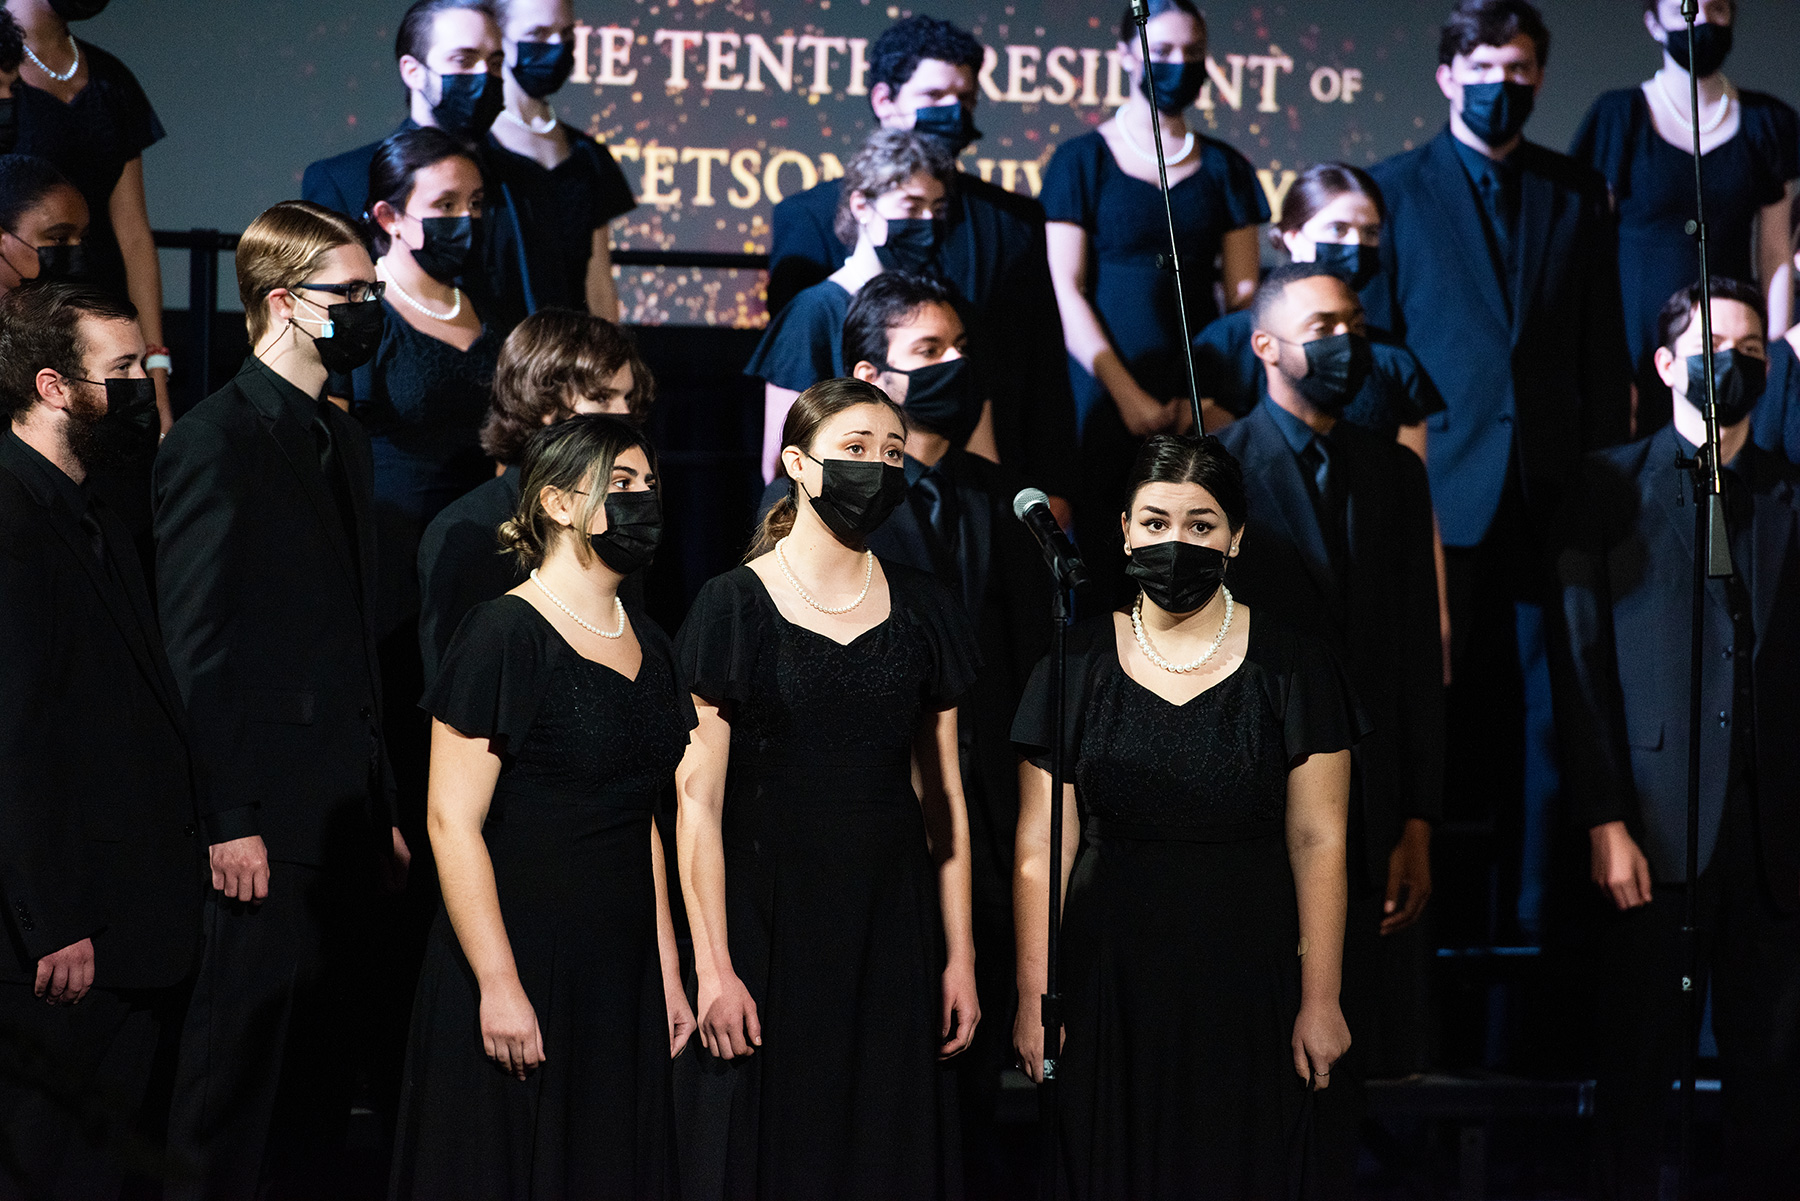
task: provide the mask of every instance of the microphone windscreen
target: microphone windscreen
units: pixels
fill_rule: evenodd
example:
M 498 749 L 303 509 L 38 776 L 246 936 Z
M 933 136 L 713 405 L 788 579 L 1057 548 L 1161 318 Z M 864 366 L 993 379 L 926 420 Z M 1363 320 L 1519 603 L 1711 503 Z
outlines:
M 1015 517 L 1022 521 L 1029 510 L 1034 507 L 1041 504 L 1047 505 L 1048 495 L 1040 489 L 1033 487 L 1028 487 L 1018 492 L 1013 500 L 1012 507 Z

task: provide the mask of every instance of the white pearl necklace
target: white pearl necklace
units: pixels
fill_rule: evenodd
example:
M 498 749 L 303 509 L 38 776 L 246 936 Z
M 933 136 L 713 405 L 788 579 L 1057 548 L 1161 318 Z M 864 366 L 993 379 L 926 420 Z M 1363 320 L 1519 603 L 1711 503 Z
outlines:
M 1139 146 L 1130 131 L 1122 113 L 1116 124 L 1128 147 L 1140 158 L 1154 164 L 1157 160 L 1153 147 L 1148 151 Z M 1186 133 L 1180 152 L 1166 158 L 1167 165 L 1174 165 L 1184 161 L 1195 145 L 1195 135 L 1191 128 Z M 1157 115 L 1153 109 L 1152 116 L 1153 121 L 1157 120 Z M 1153 137 L 1157 136 L 1159 130 L 1153 128 Z
M 1221 625 L 1207 650 L 1192 662 L 1179 665 L 1168 660 L 1152 648 L 1147 638 L 1142 621 L 1143 593 L 1139 592 L 1130 615 L 1137 644 L 1146 659 L 1159 668 L 1175 674 L 1186 674 L 1195 671 L 1211 660 L 1221 647 L 1230 629 L 1234 614 L 1234 597 L 1222 583 L 1219 587 L 1225 598 L 1225 610 Z
M 66 72 L 60 73 L 53 70 L 34 52 L 27 43 L 24 47 L 24 53 L 41 71 L 51 79 L 58 82 L 67 82 L 75 76 L 80 66 L 79 48 L 71 32 L 67 36 L 73 60 Z
M 453 321 L 460 315 L 464 296 L 459 288 L 453 288 L 453 305 L 447 313 L 436 313 L 406 292 L 383 263 L 380 269 L 390 291 L 411 308 L 429 318 L 446 323 Z
M 1699 129 L 1702 134 L 1709 134 L 1723 124 L 1730 110 L 1735 90 L 1728 80 L 1724 80 L 1725 86 L 1714 114 L 1701 120 Z M 1684 112 L 1669 89 L 1665 72 L 1658 71 L 1655 76 L 1657 90 L 1666 105 L 1682 124 L 1689 125 L 1693 118 Z
M 558 122 L 554 107 L 547 105 L 550 113 L 541 125 L 536 118 L 524 119 L 509 108 L 502 110 L 501 117 L 539 136 L 547 136 L 556 129 Z
M 625 631 L 626 615 L 622 600 L 616 594 L 614 602 L 618 625 L 616 631 L 608 632 L 590 623 L 577 614 L 545 585 L 540 578 L 537 569 L 533 569 L 528 575 L 531 580 L 553 604 L 584 629 L 602 638 L 609 639 L 619 639 Z
M 775 549 L 778 562 L 788 582 L 805 602 L 820 612 L 830 615 L 843 614 L 855 609 L 865 600 L 871 586 L 874 558 L 872 552 L 865 550 L 865 577 L 861 591 L 855 600 L 847 605 L 839 607 L 829 607 L 822 604 L 800 584 L 786 556 L 784 546 L 786 537 L 776 543 Z

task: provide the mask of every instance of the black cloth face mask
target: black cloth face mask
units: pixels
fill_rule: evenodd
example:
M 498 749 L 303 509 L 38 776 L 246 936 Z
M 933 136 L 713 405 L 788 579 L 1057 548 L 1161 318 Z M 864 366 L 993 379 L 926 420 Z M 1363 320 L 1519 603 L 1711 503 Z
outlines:
M 1510 81 L 1498 81 L 1489 83 L 1464 84 L 1462 122 L 1489 148 L 1503 145 L 1521 132 L 1534 109 L 1536 92 L 1532 85 Z
M 1766 388 L 1767 361 L 1726 348 L 1710 355 L 1714 383 L 1718 422 L 1721 429 L 1732 427 L 1750 416 Z M 1706 395 L 1705 375 L 1708 365 L 1708 356 L 1695 354 L 1687 357 L 1688 383 L 1687 400 L 1697 408 L 1704 410 Z
M 908 386 L 902 406 L 909 420 L 943 436 L 954 446 L 964 446 L 979 423 L 983 399 L 979 393 L 975 374 L 968 359 L 964 357 L 905 371 L 884 363 L 880 365 L 882 371 L 907 376 Z
M 432 107 L 433 120 L 440 129 L 463 141 L 472 142 L 485 136 L 504 107 L 503 84 L 499 76 L 484 71 L 471 74 L 440 74 L 440 98 Z
M 332 304 L 326 308 L 319 335 L 315 335 L 290 318 L 290 322 L 315 343 L 323 366 L 332 373 L 349 373 L 369 362 L 378 350 L 385 325 L 384 305 L 380 299 Z M 318 307 L 296 296 L 296 304 L 305 304 L 316 312 Z
M 887 270 L 919 274 L 929 273 L 935 263 L 943 222 L 936 218 L 887 218 L 887 234 L 885 243 L 874 248 L 877 258 Z
M 510 71 L 519 88 L 533 98 L 542 99 L 558 91 L 570 78 L 574 65 L 574 45 L 570 42 L 552 43 L 520 42 L 516 44 L 516 60 Z
M 1186 111 L 1197 99 L 1206 82 L 1207 76 L 1204 62 L 1153 62 L 1148 63 L 1140 89 L 1158 111 L 1173 116 Z
M 88 380 L 72 377 L 79 382 L 103 386 L 107 400 L 106 412 L 100 416 L 73 415 L 69 433 L 70 448 L 84 467 L 92 470 L 144 461 L 155 455 L 161 430 L 153 383 L 149 378 L 110 378 L 103 380 Z
M 659 544 L 662 527 L 662 513 L 659 492 L 653 488 L 639 491 L 607 493 L 603 504 L 608 526 L 604 532 L 590 535 L 590 543 L 602 562 L 621 575 L 629 575 L 649 565 Z
M 1353 290 L 1361 292 L 1380 272 L 1380 254 L 1378 246 L 1315 242 L 1315 261 L 1320 267 L 1345 280 Z
M 933 137 L 944 143 L 953 158 L 983 135 L 974 125 L 972 113 L 958 101 L 947 104 L 916 108 L 914 132 Z
M 1281 373 L 1309 403 L 1319 410 L 1334 415 L 1341 412 L 1360 391 L 1373 369 L 1373 356 L 1367 337 L 1353 333 L 1345 333 L 1298 344 L 1277 339 L 1285 345 L 1298 345 L 1303 351 L 1307 365 L 1307 376 L 1295 378 L 1283 367 Z
M 440 282 L 450 284 L 460 277 L 474 257 L 480 229 L 478 218 L 465 215 L 457 217 L 427 217 L 418 219 L 423 232 L 422 246 L 416 249 L 409 248 L 416 264 L 429 275 Z
M 822 466 L 823 476 L 819 495 L 810 498 L 815 511 L 827 527 L 840 538 L 859 540 L 879 527 L 904 499 L 907 488 L 904 469 L 884 462 L 839 459 L 821 460 L 807 453 L 808 457 Z
M 90 19 L 96 16 L 107 7 L 108 0 L 50 0 L 50 6 L 53 12 L 66 21 L 76 21 Z
M 86 277 L 88 262 L 85 246 L 79 244 L 50 246 L 37 248 L 40 280 L 78 280 Z
M 1175 540 L 1130 548 L 1125 573 L 1138 584 L 1147 598 L 1168 614 L 1187 614 L 1199 610 L 1210 601 L 1224 580 L 1227 560 L 1224 553 L 1214 548 Z
M 1693 63 L 1689 58 L 1689 41 L 1686 26 L 1676 30 L 1665 30 L 1665 46 L 1671 59 L 1684 70 L 1688 70 L 1700 78 L 1708 77 L 1719 71 L 1733 47 L 1733 26 L 1709 23 L 1696 23 L 1693 30 Z

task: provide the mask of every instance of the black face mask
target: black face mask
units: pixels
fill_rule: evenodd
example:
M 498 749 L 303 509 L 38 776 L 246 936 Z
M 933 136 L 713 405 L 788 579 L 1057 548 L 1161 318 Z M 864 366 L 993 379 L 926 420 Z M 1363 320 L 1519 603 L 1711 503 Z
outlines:
M 603 503 L 608 526 L 605 532 L 590 535 L 590 543 L 602 562 L 621 575 L 629 575 L 649 565 L 659 544 L 662 527 L 662 514 L 659 491 L 649 489 L 629 492 L 608 492 Z
M 885 243 L 874 248 L 877 258 L 887 270 L 921 274 L 929 273 L 935 263 L 943 222 L 936 218 L 887 218 L 887 234 Z
M 1307 364 L 1307 375 L 1295 378 L 1282 366 L 1281 373 L 1308 402 L 1321 411 L 1334 415 L 1341 412 L 1359 392 L 1373 369 L 1373 356 L 1368 340 L 1364 335 L 1345 333 L 1300 344 Z
M 960 152 L 983 135 L 974 125 L 972 113 L 959 102 L 915 109 L 914 132 L 933 137 L 944 143 L 953 158 Z
M 84 278 L 87 274 L 87 255 L 84 245 L 60 245 L 37 248 L 40 280 L 61 280 L 70 281 Z
M 1696 23 L 1693 30 L 1693 63 L 1689 58 L 1689 40 L 1685 25 L 1677 30 L 1665 30 L 1665 46 L 1672 60 L 1684 70 L 1692 71 L 1698 78 L 1705 78 L 1719 71 L 1733 47 L 1733 26 L 1710 23 Z
M 821 461 L 808 454 L 824 470 L 819 496 L 810 497 L 814 510 L 829 529 L 840 538 L 859 540 L 879 527 L 903 500 L 907 489 L 904 471 L 900 467 L 882 462 L 834 459 Z
M 521 42 L 516 44 L 516 60 L 511 69 L 514 80 L 525 93 L 534 98 L 541 99 L 555 93 L 569 80 L 574 66 L 574 46 L 571 42 L 551 43 Z
M 1150 62 L 1139 88 L 1159 112 L 1176 115 L 1186 111 L 1195 101 L 1206 83 L 1207 75 L 1204 62 Z
M 153 382 L 147 378 L 110 378 L 102 381 L 86 380 L 77 381 L 104 387 L 107 401 L 106 413 L 96 416 L 77 414 L 72 408 L 69 435 L 70 447 L 78 460 L 90 471 L 143 461 L 155 455 L 161 432 Z
M 1315 246 L 1315 261 L 1320 267 L 1345 280 L 1352 289 L 1361 292 L 1380 272 L 1380 250 L 1376 246 L 1318 242 Z
M 1126 574 L 1137 583 L 1147 598 L 1167 613 L 1184 614 L 1197 611 L 1209 602 L 1224 580 L 1227 559 L 1224 553 L 1214 548 L 1174 540 L 1131 548 L 1126 567 Z
M 1732 348 L 1714 352 L 1711 356 L 1718 424 L 1722 429 L 1734 426 L 1751 415 L 1766 386 L 1767 365 L 1765 360 L 1743 354 Z M 1688 381 L 1687 399 L 1697 408 L 1704 409 L 1707 356 L 1696 354 L 1687 357 Z
M 909 384 L 902 405 L 909 420 L 943 436 L 954 446 L 960 447 L 968 441 L 980 419 L 983 400 L 978 390 L 975 375 L 967 358 L 959 358 L 907 371 L 903 371 L 883 363 L 880 370 L 906 376 Z
M 369 362 L 378 350 L 385 323 L 382 300 L 372 300 L 338 303 L 327 306 L 319 335 L 314 335 L 302 325 L 290 319 L 301 332 L 314 340 L 323 366 L 332 373 L 349 373 Z M 317 310 L 309 302 L 296 298 L 299 303 L 304 303 Z
M 96 16 L 107 7 L 108 0 L 50 0 L 50 7 L 57 15 L 67 21 L 76 21 L 90 19 Z
M 16 146 L 17 136 L 16 99 L 12 97 L 0 98 L 0 154 L 11 154 Z
M 429 275 L 440 282 L 448 284 L 458 279 L 475 256 L 480 227 L 479 219 L 466 215 L 457 217 L 429 217 L 419 219 L 423 232 L 422 246 L 416 249 L 409 248 L 416 264 Z
M 440 75 L 440 98 L 432 107 L 433 120 L 440 129 L 463 141 L 474 142 L 486 134 L 504 107 L 503 84 L 498 76 L 484 71 L 471 74 Z
M 1504 145 L 1521 132 L 1535 106 L 1535 88 L 1531 85 L 1510 81 L 1464 85 L 1462 119 L 1470 131 L 1490 148 Z

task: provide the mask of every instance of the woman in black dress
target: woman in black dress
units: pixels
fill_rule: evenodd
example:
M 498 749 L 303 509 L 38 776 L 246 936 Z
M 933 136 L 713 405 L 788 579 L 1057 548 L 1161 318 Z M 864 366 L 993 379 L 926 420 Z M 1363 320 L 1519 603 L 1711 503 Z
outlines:
M 549 98 L 567 82 L 575 66 L 576 23 L 571 0 L 497 0 L 494 6 L 503 37 L 505 106 L 489 133 L 488 158 L 517 215 L 527 261 L 528 303 L 533 313 L 547 307 L 574 308 L 613 321 L 620 320 L 619 296 L 612 274 L 610 222 L 637 206 L 629 184 L 609 150 L 581 131 L 558 120 Z
M 927 272 L 933 269 L 955 174 L 954 163 L 939 139 L 910 131 L 881 129 L 873 133 L 846 165 L 833 230 L 853 250 L 844 264 L 821 282 L 803 290 L 773 316 L 744 373 L 764 381 L 763 470 L 765 482 L 778 478 L 784 421 L 797 395 L 821 380 L 849 376 L 851 365 L 843 362 L 843 325 L 853 298 L 866 282 L 888 270 Z
M 1656 318 L 1666 299 L 1699 278 L 1697 251 L 1684 226 L 1694 217 L 1694 162 L 1687 33 L 1680 0 L 1646 0 L 1644 22 L 1662 53 L 1662 68 L 1640 86 L 1603 93 L 1593 104 L 1571 147 L 1570 155 L 1602 172 L 1611 187 L 1618 216 L 1620 278 L 1626 313 L 1628 342 L 1640 392 L 1636 432 L 1641 438 L 1670 421 L 1670 399 L 1650 360 L 1657 348 Z M 1771 330 L 1785 329 L 1792 320 L 1790 248 L 1786 242 L 1794 180 L 1800 177 L 1800 114 L 1773 95 L 1737 89 L 1721 72 L 1738 18 L 1737 0 L 1704 0 L 1695 26 L 1702 154 L 1704 159 L 1710 271 L 1763 287 L 1768 299 Z
M 904 495 L 902 415 L 879 388 L 841 378 L 808 388 L 789 411 L 781 459 L 795 493 L 772 508 L 747 563 L 703 587 L 678 638 L 678 660 L 694 694 L 700 722 L 677 777 L 680 874 L 693 937 L 704 1070 L 693 1128 L 684 1130 L 684 1188 L 690 1195 L 766 1201 L 919 1201 L 960 1196 L 953 1076 L 939 1062 L 967 1048 L 979 1016 L 973 964 L 968 826 L 959 771 L 955 704 L 974 679 L 979 655 L 961 602 L 930 574 L 877 560 L 862 544 Z
M 1040 197 L 1047 216 L 1047 250 L 1067 347 L 1080 432 L 1083 487 L 1075 515 L 1086 559 L 1107 594 L 1122 565 L 1110 528 L 1120 499 L 1116 491 L 1145 435 L 1189 428 L 1192 412 L 1173 277 L 1158 261 L 1169 253 L 1169 225 L 1159 184 L 1153 139 L 1160 135 L 1166 156 L 1190 329 L 1195 334 L 1220 314 L 1214 285 L 1222 285 L 1227 310 L 1249 304 L 1260 272 L 1255 228 L 1271 214 L 1251 164 L 1231 146 L 1191 130 L 1182 117 L 1205 83 L 1207 26 L 1191 0 L 1151 0 L 1148 30 L 1152 62 L 1143 65 L 1135 27 L 1128 15 L 1120 20 L 1118 52 L 1131 80 L 1130 98 L 1109 121 L 1058 146 L 1044 176 Z
M 501 536 L 532 573 L 526 584 L 469 612 L 423 705 L 434 716 L 429 825 L 443 896 L 417 992 L 390 1191 L 393 1201 L 520 1198 L 637 1199 L 674 1197 L 670 1058 L 680 1052 L 695 1025 L 681 985 L 653 807 L 680 759 L 694 720 L 666 635 L 617 596 L 620 580 L 649 561 L 661 528 L 651 448 L 635 428 L 613 417 L 575 417 L 539 434 L 528 452 L 520 510 Z
M 1063 1190 L 1070 1199 L 1288 1199 L 1303 1182 L 1309 1150 L 1310 1088 L 1324 1088 L 1350 1039 L 1338 1002 L 1347 885 L 1345 852 L 1351 746 L 1361 732 L 1354 702 L 1334 660 L 1320 644 L 1234 604 L 1223 581 L 1246 517 L 1239 465 L 1214 439 L 1163 435 L 1148 440 L 1131 474 L 1123 530 L 1138 597 L 1131 610 L 1092 618 L 1071 630 L 1065 708 L 1065 901 L 1060 970 L 1066 1034 L 1057 1065 Z M 1027 687 L 1013 732 L 1024 757 L 1015 887 L 1020 1005 L 1013 1038 L 1027 1072 L 1041 1080 L 1044 1049 L 1039 1000 L 1045 986 L 1051 731 L 1047 664 L 1041 664 Z

